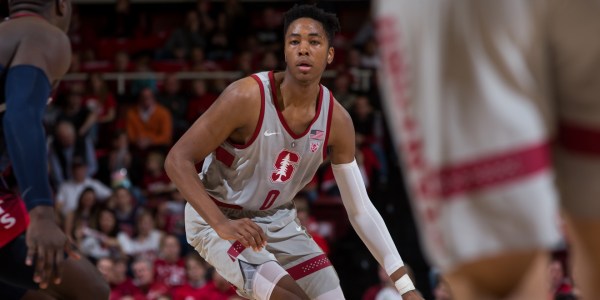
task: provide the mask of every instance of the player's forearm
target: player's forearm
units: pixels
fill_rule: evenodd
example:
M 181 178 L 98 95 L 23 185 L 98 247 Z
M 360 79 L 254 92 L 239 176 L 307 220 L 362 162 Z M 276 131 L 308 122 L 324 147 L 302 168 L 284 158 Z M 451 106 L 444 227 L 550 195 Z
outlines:
M 351 163 L 338 165 L 334 164 L 332 166 L 336 181 L 340 190 L 343 202 L 349 217 L 351 224 L 361 239 L 382 267 L 383 266 L 388 274 L 392 274 L 403 266 L 403 262 L 397 250 L 389 232 L 380 214 L 375 208 L 367 195 L 363 180 L 355 160 Z
M 403 261 L 400 256 L 388 230 L 380 214 L 375 208 L 367 195 L 363 179 L 355 160 L 351 163 L 343 164 L 332 164 L 333 171 L 341 193 L 342 199 L 352 225 L 356 232 L 375 258 L 394 282 L 394 285 L 401 294 L 407 293 L 415 289 L 411 279 L 407 276 Z
M 183 196 L 205 221 L 212 226 L 225 222 L 228 220 L 213 201 L 210 198 L 197 174 L 194 161 L 188 158 L 183 157 L 181 154 L 177 153 L 177 149 L 173 148 L 169 153 L 165 161 L 165 169 L 169 177 Z
M 19 188 L 29 211 L 40 205 L 53 206 L 48 176 L 48 166 L 45 134 L 42 123 L 43 115 L 50 90 L 50 85 L 41 69 L 30 66 L 18 66 L 10 69 L 6 79 L 6 100 L 7 108 L 3 121 L 3 129 L 9 155 Z

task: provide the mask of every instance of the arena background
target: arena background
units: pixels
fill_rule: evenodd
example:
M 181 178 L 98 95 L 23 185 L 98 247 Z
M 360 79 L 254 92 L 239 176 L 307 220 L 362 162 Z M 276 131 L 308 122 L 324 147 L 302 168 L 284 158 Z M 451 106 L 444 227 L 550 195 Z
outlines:
M 159 163 L 169 146 L 230 82 L 257 71 L 284 68 L 282 57 L 283 36 L 282 13 L 300 1 L 233 0 L 225 1 L 143 0 L 139 1 L 73 0 L 74 12 L 69 33 L 73 50 L 73 65 L 54 95 L 54 102 L 49 106 L 46 121 L 51 159 L 61 137 L 56 125 L 67 119 L 77 130 L 76 143 L 85 149 L 70 164 L 77 164 L 78 157 L 89 167 L 94 164 L 98 167 L 87 175 L 114 189 L 123 186 L 130 190 L 135 206 L 152 213 L 158 230 L 178 236 L 183 241 L 181 229 L 165 220 L 179 217 L 168 215 L 173 196 L 170 190 L 153 191 L 153 184 L 165 179 L 161 171 L 155 170 L 148 161 Z M 397 156 L 392 149 L 385 124 L 380 111 L 381 107 L 375 70 L 379 63 L 370 15 L 370 1 L 308 1 L 338 15 L 343 29 L 334 42 L 336 56 L 322 81 L 351 112 L 361 142 L 358 147 L 368 179 L 371 199 L 383 216 L 404 260 L 413 270 L 417 287 L 422 291 L 426 299 L 431 299 L 430 271 L 423 259 L 397 162 Z M 305 193 L 310 202 L 312 230 L 324 237 L 330 248 L 329 256 L 338 272 L 347 299 L 361 299 L 368 288 L 378 284 L 377 264 L 350 226 L 328 167 L 324 166 Z M 168 108 L 172 118 L 173 132 L 167 143 L 159 143 L 148 148 L 141 147 L 130 138 L 124 145 L 119 145 L 119 138 L 127 132 L 129 110 L 136 105 L 139 92 L 149 86 L 160 104 Z M 72 176 L 51 171 L 51 178 L 56 193 Z M 97 195 L 94 208 L 114 205 L 115 192 L 104 200 Z M 112 159 L 125 151 L 133 158 L 123 166 L 115 166 Z M 57 162 L 64 170 L 74 167 L 59 156 Z M 58 217 L 64 223 L 72 211 L 66 210 Z M 90 114 L 97 114 L 91 125 L 84 124 Z M 1 17 L 7 16 L 6 0 L 2 4 Z M 75 226 L 94 226 L 77 223 L 78 209 L 74 207 L 75 213 Z M 85 156 L 91 143 L 94 158 Z M 81 234 L 73 233 L 75 239 L 81 242 Z M 114 105 L 108 103 L 107 97 L 114 97 Z M 188 250 L 183 242 L 182 256 Z M 114 108 L 114 118 L 107 113 Z M 118 228 L 129 225 L 125 220 Z M 134 259 L 136 254 L 128 254 L 129 259 Z M 94 88 L 94 80 L 101 82 Z M 156 177 L 147 175 L 157 171 Z

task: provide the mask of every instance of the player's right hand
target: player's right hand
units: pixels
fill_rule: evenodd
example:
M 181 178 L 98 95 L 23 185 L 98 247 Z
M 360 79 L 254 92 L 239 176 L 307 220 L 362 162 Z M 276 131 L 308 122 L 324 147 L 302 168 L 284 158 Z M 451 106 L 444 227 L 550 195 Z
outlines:
M 79 256 L 71 247 L 71 242 L 57 224 L 54 218 L 54 208 L 47 206 L 38 206 L 30 211 L 30 216 L 31 220 L 26 235 L 26 242 L 28 249 L 27 255 L 25 263 L 29 266 L 34 266 L 34 274 L 33 281 L 39 284 L 40 288 L 45 289 L 51 280 L 56 284 L 60 284 L 62 272 L 62 264 L 65 252 L 71 257 L 79 260 Z
M 250 247 L 256 251 L 261 250 L 267 243 L 266 235 L 262 229 L 253 221 L 247 218 L 235 220 L 230 220 L 217 224 L 213 227 L 218 235 L 223 239 L 228 240 L 236 240 L 246 247 Z

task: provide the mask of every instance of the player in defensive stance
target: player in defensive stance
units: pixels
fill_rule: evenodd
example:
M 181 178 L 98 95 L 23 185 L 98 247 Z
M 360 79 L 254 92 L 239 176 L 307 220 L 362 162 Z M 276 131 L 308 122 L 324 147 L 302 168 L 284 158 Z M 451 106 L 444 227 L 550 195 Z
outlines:
M 0 299 L 19 299 L 24 296 L 38 299 L 44 295 L 26 295 L 27 290 L 42 288 L 39 292 L 61 299 L 108 299 L 109 287 L 94 266 L 84 259 L 72 259 L 76 254 L 72 251 L 67 237 L 56 223 L 48 175 L 47 151 L 42 119 L 51 89 L 68 70 L 71 56 L 69 39 L 65 33 L 69 26 L 71 14 L 71 4 L 69 0 L 10 0 L 9 5 L 10 17 L 0 24 L 0 114 L 2 118 L 0 136 L 0 157 L 2 172 L 6 168 L 7 157 L 12 167 L 21 193 L 19 197 L 3 186 L 0 190 Z M 65 259 L 65 253 L 71 257 Z
M 407 275 L 400 256 L 381 217 L 368 198 L 363 181 L 354 158 L 355 135 L 350 117 L 329 91 L 319 83 L 323 72 L 335 56 L 331 42 L 339 26 L 337 18 L 313 6 L 296 6 L 285 14 L 285 59 L 288 66 L 284 72 L 265 72 L 256 74 L 233 83 L 220 96 L 213 106 L 197 120 L 170 151 L 165 166 L 170 177 L 188 201 L 186 208 L 186 230 L 188 242 L 226 279 L 236 286 L 240 295 L 255 299 L 344 299 L 338 277 L 326 256 L 296 220 L 296 213 L 292 199 L 299 190 L 308 183 L 328 153 L 351 223 L 371 252 L 388 273 L 405 300 L 421 299 Z M 195 164 L 205 159 L 200 177 L 196 172 Z
M 431 261 L 442 269 L 457 299 L 547 299 L 547 251 L 559 241 L 557 198 L 561 200 L 571 231 L 569 236 L 573 246 L 575 281 L 585 298 L 597 298 L 600 293 L 600 200 L 600 148 L 597 143 L 600 133 L 600 43 L 597 34 L 600 30 L 600 6 L 598 1 L 511 0 L 499 1 L 462 0 L 446 1 L 378 0 L 375 5 L 378 38 L 384 63 L 381 76 L 392 132 L 396 133 L 396 146 L 402 155 L 424 241 Z

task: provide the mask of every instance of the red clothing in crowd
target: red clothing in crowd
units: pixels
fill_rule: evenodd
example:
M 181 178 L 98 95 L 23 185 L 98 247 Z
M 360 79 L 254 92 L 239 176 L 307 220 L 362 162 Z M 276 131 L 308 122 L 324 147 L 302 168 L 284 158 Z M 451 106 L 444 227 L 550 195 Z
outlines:
M 202 296 L 198 299 L 205 300 L 228 300 L 230 297 L 238 295 L 233 287 L 231 287 L 225 291 L 223 291 L 219 290 L 215 284 L 212 281 L 208 283 L 200 290 L 204 290 Z
M 118 300 L 122 297 L 129 296 L 134 296 L 138 292 L 138 288 L 135 286 L 130 278 L 127 278 L 126 280 L 118 284 L 111 285 L 111 287 L 110 300 Z
M 114 96 L 110 93 L 108 93 L 103 103 L 100 101 L 97 96 L 93 95 L 87 95 L 83 100 L 83 104 L 91 111 L 99 111 L 98 117 L 103 118 L 107 116 L 111 109 L 116 109 L 117 103 Z
M 186 118 L 191 124 L 212 105 L 218 96 L 214 94 L 208 93 L 205 95 L 191 99 L 188 105 L 187 113 Z
M 192 286 L 188 283 L 185 283 L 185 284 L 174 289 L 172 293 L 172 300 L 194 300 L 201 299 L 203 296 L 205 292 L 202 288 L 204 287 L 204 286 L 196 288 Z
M 153 300 L 157 299 L 162 296 L 168 296 L 170 293 L 170 288 L 162 282 L 156 281 L 146 287 L 138 287 L 143 297 L 145 297 L 141 299 L 152 300 Z
M 207 283 L 207 284 L 200 288 L 195 288 L 186 283 L 186 284 L 176 289 L 172 294 L 173 300 L 227 300 L 231 297 L 237 295 L 234 288 L 232 287 L 224 291 L 219 290 L 214 283 L 211 281 Z
M 148 173 L 150 172 L 146 172 L 143 177 L 141 186 L 144 190 L 152 192 L 156 189 L 153 188 L 157 185 L 168 185 L 171 183 L 170 179 L 164 170 L 157 177 L 153 174 Z
M 174 263 L 170 263 L 162 259 L 157 259 L 154 264 L 155 276 L 156 281 L 161 282 L 168 286 L 172 288 L 183 285 L 186 280 L 185 263 L 183 258 Z
M 111 289 L 110 300 L 118 300 L 122 298 L 127 296 L 131 297 L 135 300 L 153 300 L 157 299 L 161 296 L 165 295 L 169 295 L 169 287 L 164 284 L 160 282 L 156 281 L 148 286 L 144 287 L 140 286 L 136 286 L 131 279 L 127 279 L 127 280 Z

